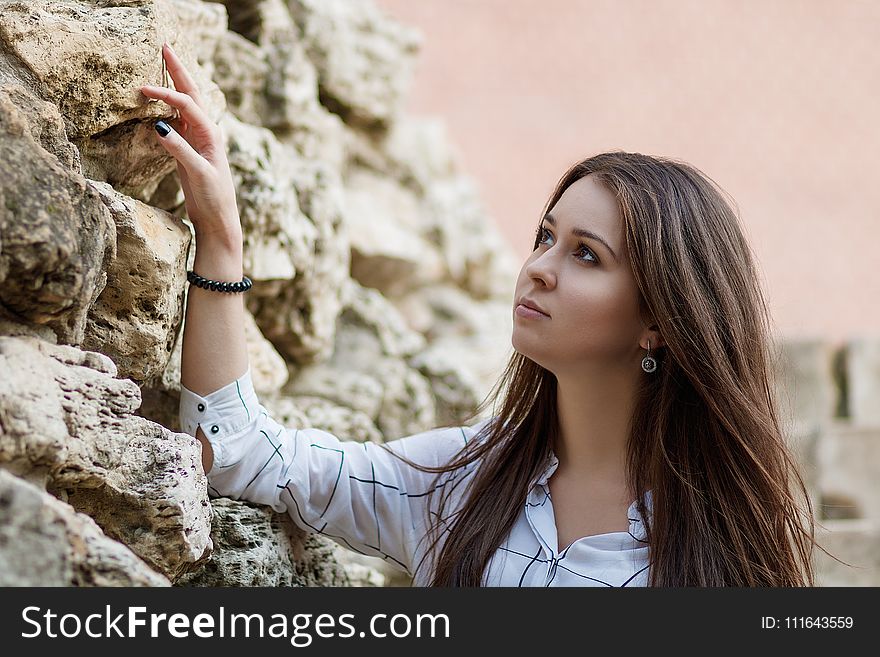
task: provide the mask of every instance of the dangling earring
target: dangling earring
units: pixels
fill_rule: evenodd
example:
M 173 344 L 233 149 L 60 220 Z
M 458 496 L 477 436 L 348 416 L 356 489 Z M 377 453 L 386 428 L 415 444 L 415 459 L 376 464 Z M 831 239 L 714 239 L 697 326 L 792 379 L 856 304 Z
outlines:
M 646 356 L 642 359 L 641 366 L 644 371 L 649 373 L 654 372 L 657 368 L 657 362 L 655 358 L 650 355 L 650 339 L 648 342 L 648 352 Z

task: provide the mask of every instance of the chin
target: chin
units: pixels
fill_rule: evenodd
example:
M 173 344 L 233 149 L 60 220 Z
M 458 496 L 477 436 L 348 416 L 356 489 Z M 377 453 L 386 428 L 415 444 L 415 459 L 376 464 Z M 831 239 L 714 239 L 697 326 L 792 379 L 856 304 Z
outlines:
M 523 339 L 517 339 L 516 329 L 514 329 L 511 340 L 511 343 L 514 351 L 527 358 L 544 367 L 547 367 L 540 361 L 542 360 L 540 352 L 537 350 L 529 348 L 528 344 L 523 344 Z
M 537 336 L 518 335 L 515 327 L 511 337 L 511 343 L 514 351 L 543 368 L 554 376 L 560 371 L 560 367 L 565 368 L 566 357 L 557 353 L 548 353 L 548 346 L 551 346 L 552 340 L 543 339 Z

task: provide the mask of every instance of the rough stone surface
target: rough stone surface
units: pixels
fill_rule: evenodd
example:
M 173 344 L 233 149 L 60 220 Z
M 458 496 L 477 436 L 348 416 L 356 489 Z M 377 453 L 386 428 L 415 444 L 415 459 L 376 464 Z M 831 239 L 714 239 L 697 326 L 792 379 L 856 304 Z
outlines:
M 345 548 L 336 543 L 331 542 L 336 560 L 345 570 L 351 586 L 364 587 L 398 586 L 399 580 L 411 581 L 410 577 L 400 570 L 391 565 L 384 559 L 361 554 Z
M 7 47 L 8 68 L 33 85 L 42 97 L 56 99 L 70 139 L 80 149 L 84 174 L 91 179 L 106 181 L 124 193 L 137 196 L 142 189 L 153 187 L 173 166 L 173 160 L 156 142 L 151 119 L 174 116 L 168 107 L 157 101 L 148 101 L 138 92 L 142 84 L 163 84 L 160 44 L 167 40 L 183 57 L 211 108 L 214 120 L 225 110 L 222 93 L 210 80 L 210 70 L 205 71 L 196 63 L 195 53 L 211 52 L 226 29 L 226 14 L 218 4 L 180 0 L 159 0 L 129 3 L 98 3 L 70 0 L 32 0 L 28 2 L 5 2 L 0 17 L 0 37 Z
M 0 586 L 169 586 L 169 580 L 155 572 L 124 545 L 107 537 L 93 520 L 34 485 L 0 468 Z
M 420 199 L 410 190 L 397 183 L 367 169 L 354 169 L 347 174 L 345 191 L 348 225 L 352 243 L 351 276 L 365 286 L 374 288 L 389 296 L 400 296 L 414 289 L 442 281 L 446 272 L 442 258 L 421 233 L 422 226 L 426 221 L 425 210 Z M 375 226 L 383 224 L 383 230 L 377 231 Z
M 131 414 L 141 404 L 139 388 L 130 380 L 116 378 L 116 365 L 106 355 L 61 345 L 51 345 L 29 337 L 0 337 L 0 371 L 16 373 L 14 377 L 0 377 L 0 465 L 45 488 L 96 520 L 106 534 L 126 544 L 152 567 L 173 579 L 210 553 L 210 507 L 207 500 L 207 484 L 200 462 L 200 450 L 197 441 Z
M 305 416 L 305 425 L 322 429 L 331 433 L 344 440 L 353 440 L 359 442 L 383 442 L 383 437 L 372 418 L 364 413 L 332 402 L 324 398 L 308 396 L 294 396 L 290 399 L 302 412 Z
M 349 149 L 343 120 L 323 106 L 318 100 L 318 72 L 306 53 L 300 33 L 283 0 L 223 0 L 229 15 L 229 31 L 216 48 L 214 59 L 217 82 L 226 96 L 229 108 L 235 116 L 244 122 L 273 129 L 280 141 L 290 146 L 302 157 L 312 162 L 319 161 L 326 163 L 334 171 L 342 170 Z
M 247 308 L 253 315 L 262 332 L 285 357 L 295 363 L 315 362 L 324 358 L 332 351 L 336 321 L 343 303 L 343 295 L 347 283 L 350 257 L 348 238 L 343 225 L 339 178 L 321 165 L 304 163 L 290 184 L 295 185 L 299 208 L 310 220 L 297 228 L 294 243 L 305 244 L 307 249 L 300 260 L 294 260 L 298 269 L 291 279 L 270 278 L 265 280 L 256 280 L 246 299 Z M 297 251 L 291 250 L 289 255 L 295 259 Z
M 399 115 L 422 39 L 418 31 L 399 24 L 369 2 L 352 3 L 345 0 L 288 0 L 287 4 L 293 17 L 300 29 L 307 53 L 317 69 L 319 92 L 322 103 L 344 118 L 347 123 L 369 127 L 377 124 L 383 126 Z
M 456 175 L 436 180 L 427 185 L 424 194 L 424 204 L 427 217 L 422 232 L 432 243 L 443 258 L 447 274 L 446 279 L 451 280 L 475 299 L 484 300 L 490 299 L 499 300 L 512 306 L 516 280 L 520 266 L 514 259 L 502 236 L 496 231 L 491 229 L 491 220 L 478 196 L 476 185 L 471 179 L 461 175 Z
M 140 383 L 150 380 L 166 368 L 175 342 L 175 329 L 180 323 L 183 311 L 183 294 L 186 281 L 185 267 L 191 236 L 189 229 L 179 220 L 165 212 L 115 192 L 107 183 L 91 182 L 110 212 L 116 224 L 116 256 L 107 269 L 107 284 L 90 311 L 83 348 L 109 355 L 117 365 L 120 377 L 130 378 Z
M 211 534 L 215 548 L 211 558 L 204 563 L 200 569 L 183 577 L 177 584 L 191 586 L 350 586 L 345 569 L 336 562 L 333 549 L 328 540 L 313 534 L 307 534 L 294 524 L 288 515 L 275 513 L 268 507 L 222 498 L 212 500 L 214 515 Z
M 391 300 L 409 325 L 425 336 L 428 346 L 411 364 L 426 373 L 425 363 L 454 359 L 454 363 L 442 369 L 453 368 L 459 372 L 458 376 L 476 386 L 474 393 L 481 399 L 488 394 L 502 373 L 503 365 L 513 353 L 511 341 L 513 294 L 509 300 L 479 302 L 458 287 L 446 284 L 421 289 Z M 448 394 L 439 390 L 438 399 L 448 398 Z
M 22 95 L 7 91 L 0 93 L 0 240 L 0 314 L 6 320 L 24 324 L 48 326 L 56 334 L 58 342 L 79 345 L 84 338 L 87 312 L 107 283 L 106 268 L 115 255 L 115 227 L 109 212 L 96 192 L 89 187 L 84 177 L 68 168 L 33 137 L 39 129 L 30 126 L 35 117 L 27 115 L 14 103 Z
M 359 371 L 339 370 L 327 362 L 298 368 L 282 391 L 284 395 L 295 396 L 311 396 L 323 398 L 331 402 L 344 405 L 371 418 L 376 418 L 382 405 L 383 385 L 373 374 Z
M 82 174 L 82 168 L 79 151 L 68 139 L 63 118 L 57 106 L 41 99 L 29 88 L 14 82 L 1 83 L 5 76 L 0 71 L 0 102 L 4 107 L 4 112 L 9 113 L 17 112 L 24 120 L 24 124 L 20 124 L 32 139 L 48 152 L 55 156 L 60 163 L 74 173 Z

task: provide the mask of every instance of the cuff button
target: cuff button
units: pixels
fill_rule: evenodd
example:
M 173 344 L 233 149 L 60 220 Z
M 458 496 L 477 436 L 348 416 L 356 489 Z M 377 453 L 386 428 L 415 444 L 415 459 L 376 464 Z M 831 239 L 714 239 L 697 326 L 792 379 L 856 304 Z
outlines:
M 198 409 L 201 413 L 202 412 L 205 410 L 205 405 L 201 403 L 199 403 L 198 405 Z
M 213 433 L 217 433 L 219 431 L 219 427 L 217 425 L 213 425 L 211 428 L 211 432 Z

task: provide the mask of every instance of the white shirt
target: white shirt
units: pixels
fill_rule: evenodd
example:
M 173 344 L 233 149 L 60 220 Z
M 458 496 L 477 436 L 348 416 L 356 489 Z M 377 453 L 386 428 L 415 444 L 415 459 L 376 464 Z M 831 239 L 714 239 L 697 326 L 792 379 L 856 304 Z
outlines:
M 318 428 L 288 429 L 274 420 L 256 398 L 249 369 L 242 377 L 203 397 L 181 386 L 180 419 L 182 430 L 194 436 L 199 425 L 213 447 L 214 459 L 208 478 L 209 494 L 268 505 L 278 512 L 286 512 L 303 531 L 322 534 L 346 548 L 383 559 L 412 576 L 429 543 L 426 533 L 426 511 L 436 514 L 440 491 L 435 492 L 430 510 L 426 508 L 427 494 L 437 474 L 414 469 L 371 442 L 346 441 Z M 547 481 L 559 463 L 551 450 L 545 470 L 533 480 L 514 527 L 489 562 L 483 577 L 483 586 L 647 586 L 648 550 L 643 522 L 634 502 L 628 508 L 629 530 L 582 537 L 558 553 L 555 519 Z M 447 464 L 488 420 L 471 425 L 430 430 L 385 443 L 391 449 L 422 465 Z M 444 517 L 448 518 L 463 503 L 465 490 L 480 460 L 441 476 L 439 486 L 452 486 Z M 413 579 L 414 586 L 428 586 L 430 564 L 426 560 Z M 649 490 L 644 501 L 651 511 L 651 495 Z

